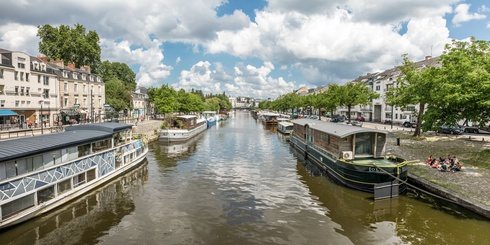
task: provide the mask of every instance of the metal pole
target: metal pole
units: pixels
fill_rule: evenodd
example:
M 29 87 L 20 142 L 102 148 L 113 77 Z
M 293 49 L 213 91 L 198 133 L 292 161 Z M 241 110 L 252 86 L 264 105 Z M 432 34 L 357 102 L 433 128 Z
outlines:
M 43 134 L 43 109 L 42 105 L 43 103 L 41 100 L 41 111 L 40 120 L 39 120 L 41 124 L 41 134 Z
M 394 114 L 393 116 L 394 112 L 394 107 L 392 104 L 391 122 L 391 129 L 393 129 L 393 122 Z
M 93 89 L 91 89 L 91 118 L 93 124 L 94 122 L 94 115 L 93 100 Z

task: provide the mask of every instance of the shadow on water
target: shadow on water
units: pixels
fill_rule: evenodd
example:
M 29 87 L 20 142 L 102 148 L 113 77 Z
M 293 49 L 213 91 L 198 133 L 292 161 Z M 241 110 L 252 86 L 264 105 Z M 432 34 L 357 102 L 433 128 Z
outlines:
M 421 195 L 411 189 L 405 194 L 395 198 L 374 201 L 373 194 L 350 189 L 336 183 L 325 175 L 313 164 L 301 160 L 301 155 L 292 147 L 291 152 L 298 158 L 297 169 L 302 181 L 307 185 L 312 195 L 317 196 L 319 201 L 328 209 L 327 216 L 341 226 L 335 231 L 346 236 L 355 244 L 377 244 L 381 243 L 396 244 L 458 244 L 465 243 L 484 244 L 487 238 L 485 234 L 490 232 L 490 224 L 486 221 L 457 206 L 436 200 L 425 195 Z
M 133 201 L 133 191 L 142 187 L 148 181 L 148 163 L 145 159 L 145 162 L 137 168 L 91 192 L 57 209 L 42 216 L 2 231 L 0 234 L 0 241 L 4 244 L 91 244 L 121 222 L 122 218 L 134 211 L 135 207 Z

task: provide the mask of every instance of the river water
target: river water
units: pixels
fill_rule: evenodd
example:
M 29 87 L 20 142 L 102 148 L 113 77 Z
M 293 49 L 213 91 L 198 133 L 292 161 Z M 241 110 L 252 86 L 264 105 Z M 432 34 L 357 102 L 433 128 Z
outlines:
M 285 137 L 277 133 L 275 127 L 266 127 L 255 121 L 247 112 L 236 112 L 228 121 L 220 123 L 185 144 L 152 143 L 146 161 L 136 169 L 81 198 L 51 213 L 0 232 L 0 244 L 485 244 L 490 233 L 490 222 L 454 206 L 436 201 L 413 191 L 394 199 L 374 201 L 373 195 L 345 188 L 334 183 L 324 176 L 317 176 L 318 170 L 297 160 Z

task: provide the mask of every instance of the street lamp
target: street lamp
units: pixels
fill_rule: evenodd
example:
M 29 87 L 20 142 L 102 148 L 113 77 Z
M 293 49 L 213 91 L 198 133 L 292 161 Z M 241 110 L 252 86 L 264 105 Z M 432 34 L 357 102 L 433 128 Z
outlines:
M 42 107 L 44 102 L 42 99 L 40 102 L 41 110 L 40 121 L 39 119 L 41 126 L 41 134 L 43 134 L 43 107 Z

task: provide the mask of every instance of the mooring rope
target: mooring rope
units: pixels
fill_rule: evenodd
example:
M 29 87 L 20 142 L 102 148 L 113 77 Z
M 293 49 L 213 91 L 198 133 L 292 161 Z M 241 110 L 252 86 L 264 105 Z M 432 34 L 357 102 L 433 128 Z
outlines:
M 422 189 L 407 182 L 408 181 L 403 180 L 398 177 L 393 175 L 385 170 L 379 167 L 375 164 L 373 164 L 376 168 L 387 174 L 392 177 L 400 181 L 408 186 L 426 194 L 445 201 L 461 206 L 468 208 L 472 207 L 474 206 L 462 203 L 443 197 L 432 193 L 428 191 Z

